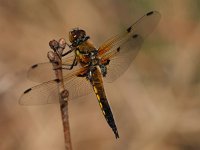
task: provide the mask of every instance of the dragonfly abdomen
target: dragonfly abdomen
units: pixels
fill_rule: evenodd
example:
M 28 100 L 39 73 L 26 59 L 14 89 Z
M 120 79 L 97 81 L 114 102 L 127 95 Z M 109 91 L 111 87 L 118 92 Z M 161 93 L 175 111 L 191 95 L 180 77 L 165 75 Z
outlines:
M 97 68 L 93 74 L 93 77 L 91 81 L 91 83 L 93 87 L 93 89 L 96 95 L 97 99 L 99 103 L 99 105 L 106 120 L 109 125 L 112 129 L 114 133 L 116 138 L 119 138 L 118 130 L 117 129 L 113 115 L 107 99 L 106 96 L 103 85 L 103 83 L 100 71 Z
M 101 98 L 100 97 L 99 104 L 102 110 L 103 114 L 105 117 L 107 122 L 112 129 L 114 133 L 116 138 L 119 138 L 118 130 L 117 129 L 114 119 L 112 112 L 107 99 Z

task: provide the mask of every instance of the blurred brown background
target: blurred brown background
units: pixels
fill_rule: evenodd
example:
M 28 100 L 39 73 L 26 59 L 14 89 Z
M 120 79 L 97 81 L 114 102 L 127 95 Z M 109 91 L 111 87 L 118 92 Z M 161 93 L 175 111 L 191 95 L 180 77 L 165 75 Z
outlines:
M 165 1 L 153 0 L 149 1 L 141 0 L 125 0 L 121 1 L 117 0 L 62 0 L 58 1 L 54 0 L 15 0 L 11 1 L 5 0 L 0 0 L 0 112 L 0 150 L 64 150 L 64 144 L 62 124 L 58 105 L 30 106 L 19 106 L 18 99 L 22 91 L 36 84 L 26 79 L 26 71 L 33 64 L 40 62 L 47 61 L 46 54 L 49 51 L 48 42 L 53 39 L 57 39 L 61 37 L 68 39 L 68 31 L 75 27 L 79 27 L 85 29 L 97 47 L 108 38 L 122 31 L 146 13 L 152 10 L 158 10 L 162 15 L 162 20 L 157 28 L 145 42 L 134 62 L 126 73 L 114 83 L 105 85 L 107 96 L 110 102 L 118 128 L 120 136 L 120 140 L 115 140 L 114 135 L 104 119 L 94 95 L 86 96 L 74 101 L 70 102 L 70 120 L 73 148 L 75 150 L 162 150 L 200 150 L 200 41 L 200 0 L 169 0 Z

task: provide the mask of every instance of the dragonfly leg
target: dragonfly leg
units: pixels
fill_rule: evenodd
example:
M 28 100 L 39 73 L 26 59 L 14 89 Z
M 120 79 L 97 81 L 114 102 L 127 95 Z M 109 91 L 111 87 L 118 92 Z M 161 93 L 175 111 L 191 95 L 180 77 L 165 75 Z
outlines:
M 71 66 L 69 68 L 65 67 L 62 67 L 62 69 L 70 70 L 74 69 L 72 68 L 78 64 L 77 61 L 76 55 L 75 57 L 72 64 L 68 65 L 66 63 L 66 66 Z
M 62 57 L 66 56 L 67 55 L 76 49 L 72 48 L 71 49 L 63 54 L 62 53 Z

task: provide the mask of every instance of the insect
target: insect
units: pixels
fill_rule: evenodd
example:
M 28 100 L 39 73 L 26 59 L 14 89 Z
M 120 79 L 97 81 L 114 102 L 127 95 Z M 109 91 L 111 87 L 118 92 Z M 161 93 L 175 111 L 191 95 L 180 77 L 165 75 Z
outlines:
M 143 16 L 136 22 L 128 28 L 122 33 L 115 36 L 109 39 L 105 42 L 97 49 L 91 42 L 89 37 L 84 30 L 76 28 L 69 32 L 69 41 L 72 43 L 69 46 L 70 50 L 63 54 L 62 63 L 63 77 L 63 83 L 65 87 L 69 92 L 69 99 L 74 99 L 88 94 L 94 92 L 98 101 L 99 105 L 106 120 L 108 124 L 114 132 L 116 138 L 119 138 L 117 127 L 108 101 L 106 95 L 104 88 L 103 82 L 113 82 L 119 77 L 126 71 L 137 54 L 142 45 L 145 38 L 154 30 L 158 23 L 161 17 L 160 13 L 156 11 L 151 11 Z M 22 95 L 20 99 L 19 103 L 23 105 L 35 105 L 53 103 L 59 103 L 58 98 L 58 82 L 61 82 L 55 78 L 55 74 L 52 70 L 52 65 L 48 62 L 33 65 L 28 72 L 28 79 L 42 83 L 26 90 Z

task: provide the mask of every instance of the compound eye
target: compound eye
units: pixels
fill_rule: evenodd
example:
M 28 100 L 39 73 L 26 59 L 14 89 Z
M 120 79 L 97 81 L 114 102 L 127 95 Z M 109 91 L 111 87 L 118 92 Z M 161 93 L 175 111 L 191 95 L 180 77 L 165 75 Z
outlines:
M 80 36 L 83 37 L 86 35 L 85 31 L 84 30 L 80 30 Z

